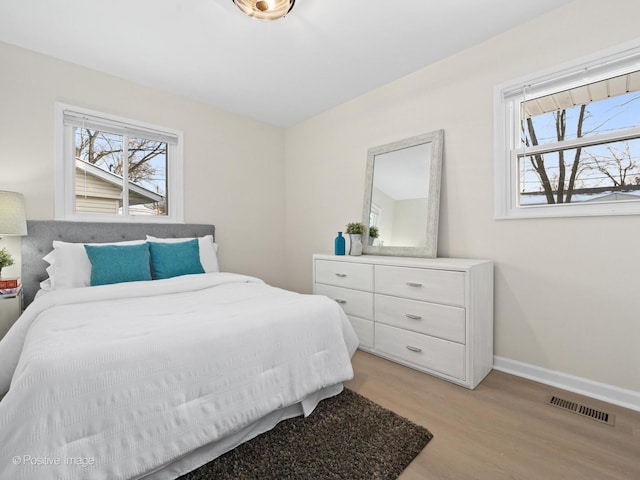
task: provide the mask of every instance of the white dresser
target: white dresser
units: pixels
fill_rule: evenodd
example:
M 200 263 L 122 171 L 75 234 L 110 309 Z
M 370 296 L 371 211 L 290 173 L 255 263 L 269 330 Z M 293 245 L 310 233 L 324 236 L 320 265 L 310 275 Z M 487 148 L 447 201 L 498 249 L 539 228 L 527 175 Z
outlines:
M 342 306 L 360 339 L 361 349 L 472 389 L 491 371 L 493 364 L 493 262 L 483 260 L 451 259 L 431 259 L 378 256 L 339 256 L 315 254 L 313 258 L 314 293 L 330 297 Z

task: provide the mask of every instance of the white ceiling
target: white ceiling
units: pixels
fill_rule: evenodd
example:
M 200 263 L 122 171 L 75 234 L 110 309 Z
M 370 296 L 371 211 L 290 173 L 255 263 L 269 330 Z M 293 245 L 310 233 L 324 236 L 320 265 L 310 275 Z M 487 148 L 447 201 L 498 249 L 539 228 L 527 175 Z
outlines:
M 373 182 L 375 187 L 394 200 L 424 199 L 428 197 L 430 173 L 431 153 L 431 143 L 426 143 L 381 154 L 375 156 L 375 165 Z
M 178 94 L 201 102 L 278 126 L 290 126 L 365 93 L 571 1 L 565 0 L 299 0 L 286 18 L 271 22 L 261 21 L 244 16 L 231 0 L 0 0 L 0 40 L 140 83 Z

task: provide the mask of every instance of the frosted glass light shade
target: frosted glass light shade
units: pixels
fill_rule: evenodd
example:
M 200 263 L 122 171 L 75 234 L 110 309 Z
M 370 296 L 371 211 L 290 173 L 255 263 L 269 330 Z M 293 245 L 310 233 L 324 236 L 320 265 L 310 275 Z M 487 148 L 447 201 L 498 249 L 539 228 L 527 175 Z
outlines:
M 23 236 L 27 235 L 27 228 L 24 201 L 23 195 L 19 193 L 6 191 L 0 191 L 0 237 L 5 236 Z
M 240 10 L 248 16 L 264 20 L 275 20 L 283 17 L 292 10 L 296 0 L 232 0 Z

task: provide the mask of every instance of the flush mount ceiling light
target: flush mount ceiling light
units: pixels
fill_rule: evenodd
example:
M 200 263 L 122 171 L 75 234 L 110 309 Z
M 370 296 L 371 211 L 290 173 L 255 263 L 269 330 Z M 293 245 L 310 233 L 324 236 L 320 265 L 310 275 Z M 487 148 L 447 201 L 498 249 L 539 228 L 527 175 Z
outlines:
M 248 16 L 264 20 L 275 20 L 283 17 L 289 13 L 295 4 L 295 0 L 232 0 L 235 4 L 242 12 Z

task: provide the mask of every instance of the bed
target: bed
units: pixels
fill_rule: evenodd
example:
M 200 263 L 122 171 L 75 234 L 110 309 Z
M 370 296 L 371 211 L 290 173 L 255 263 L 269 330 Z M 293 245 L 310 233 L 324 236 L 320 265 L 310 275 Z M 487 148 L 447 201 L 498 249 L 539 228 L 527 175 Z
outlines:
M 213 245 L 213 225 L 95 224 L 49 221 L 29 221 L 29 236 L 23 239 L 23 284 L 26 310 L 0 343 L 0 394 L 7 392 L 0 404 L 0 478 L 97 479 L 174 479 L 273 427 L 283 419 L 310 414 L 319 402 L 342 391 L 342 383 L 353 376 L 350 360 L 359 342 L 339 305 L 323 296 L 304 295 L 272 287 L 254 277 L 218 271 L 203 256 L 207 236 Z M 154 279 L 130 280 L 87 287 L 47 288 L 47 263 L 42 260 L 55 242 L 59 244 L 118 242 L 115 246 L 95 245 L 83 249 L 91 262 L 91 283 L 99 281 L 104 271 L 113 275 L 113 247 L 129 256 L 128 265 L 137 264 L 140 252 L 146 248 L 152 256 L 146 258 Z M 188 259 L 199 253 L 203 272 L 164 276 L 166 253 L 184 255 L 188 248 Z M 181 260 L 179 270 L 191 260 Z M 62 246 L 56 261 L 60 267 Z M 41 285 L 50 290 L 39 293 Z

